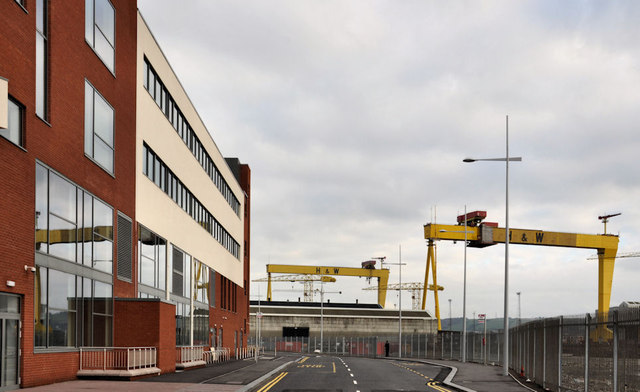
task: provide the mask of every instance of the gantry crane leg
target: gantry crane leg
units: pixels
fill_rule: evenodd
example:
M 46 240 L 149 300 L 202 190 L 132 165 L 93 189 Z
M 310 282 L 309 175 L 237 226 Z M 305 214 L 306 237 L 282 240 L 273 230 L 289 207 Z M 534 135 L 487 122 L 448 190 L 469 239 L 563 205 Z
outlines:
M 429 273 L 429 269 L 431 266 L 431 272 L 433 276 L 433 283 L 434 287 L 437 287 L 437 273 L 435 251 L 435 242 L 432 240 L 428 240 L 428 245 L 427 260 L 425 274 L 425 279 L 423 291 L 422 304 L 422 310 L 425 310 L 426 306 L 426 302 L 427 292 L 429 286 L 428 281 Z M 435 315 L 437 320 L 438 326 L 438 331 L 442 330 L 441 329 L 441 324 L 438 293 L 438 289 L 434 290 L 435 311 Z
M 613 332 L 605 326 L 608 320 L 609 310 L 614 267 L 617 249 L 604 248 L 598 251 L 598 312 L 597 317 L 598 325 L 595 331 L 592 332 L 592 338 L 599 340 L 610 340 L 613 336 Z

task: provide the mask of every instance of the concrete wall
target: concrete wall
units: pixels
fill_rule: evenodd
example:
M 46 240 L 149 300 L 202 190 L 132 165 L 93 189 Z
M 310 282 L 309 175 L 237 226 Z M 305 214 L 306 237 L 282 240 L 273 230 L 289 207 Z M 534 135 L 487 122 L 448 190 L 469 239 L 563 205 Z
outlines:
M 325 337 L 334 337 L 351 336 L 355 337 L 378 336 L 397 334 L 399 329 L 399 312 L 395 310 L 377 309 L 330 309 L 324 309 L 323 326 L 323 333 Z M 320 336 L 321 325 L 320 308 L 290 308 L 261 306 L 261 336 L 265 338 L 270 337 L 283 337 L 282 327 L 309 327 L 309 337 Z M 431 317 L 427 312 L 415 311 L 402 311 L 402 332 L 408 334 L 436 333 L 437 329 L 437 320 Z M 250 329 L 254 337 L 257 331 L 256 320 L 257 306 L 251 306 L 250 319 Z M 294 310 L 294 314 L 282 314 Z

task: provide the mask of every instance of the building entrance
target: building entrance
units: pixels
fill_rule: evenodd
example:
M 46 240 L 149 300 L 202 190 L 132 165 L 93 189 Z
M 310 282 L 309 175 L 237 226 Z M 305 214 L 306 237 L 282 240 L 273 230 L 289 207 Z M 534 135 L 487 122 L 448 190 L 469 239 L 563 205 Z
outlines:
M 20 326 L 20 297 L 12 295 L 0 293 L 0 391 L 19 389 L 19 384 Z

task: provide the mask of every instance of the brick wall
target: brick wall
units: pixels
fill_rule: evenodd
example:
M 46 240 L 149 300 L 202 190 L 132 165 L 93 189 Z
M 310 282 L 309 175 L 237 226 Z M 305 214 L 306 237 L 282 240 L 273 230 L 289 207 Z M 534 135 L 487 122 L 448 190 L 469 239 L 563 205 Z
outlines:
M 35 188 L 35 163 L 39 160 L 123 213 L 135 220 L 135 109 L 137 6 L 135 1 L 123 0 L 111 0 L 116 10 L 116 54 L 115 77 L 105 66 L 84 39 L 84 0 L 67 0 L 49 2 L 48 63 L 48 106 L 50 114 L 46 122 L 35 115 L 35 36 L 36 1 L 26 1 L 27 13 L 14 1 L 0 1 L 0 76 L 9 79 L 9 94 L 24 106 L 24 149 L 0 137 L 0 223 L 0 290 L 21 295 L 23 302 L 22 315 L 21 364 L 22 386 L 32 386 L 74 378 L 79 366 L 78 352 L 34 353 L 33 340 L 33 316 L 34 274 L 24 270 L 24 265 L 34 266 Z M 115 109 L 115 176 L 109 175 L 84 155 L 84 81 L 86 77 Z M 114 279 L 114 296 L 135 296 L 135 285 Z M 6 287 L 6 280 L 16 281 L 15 288 Z
M 248 165 L 240 164 L 240 184 L 245 194 L 244 239 L 245 238 L 243 259 L 244 269 L 243 275 L 244 279 L 244 288 L 227 281 L 232 284 L 235 291 L 236 305 L 235 311 L 223 309 L 221 305 L 223 287 L 222 282 L 223 278 L 220 274 L 216 274 L 215 290 L 216 290 L 215 296 L 216 300 L 215 307 L 210 309 L 210 328 L 214 328 L 219 331 L 221 327 L 223 331 L 223 346 L 235 350 L 234 341 L 234 332 L 237 332 L 238 340 L 240 339 L 240 333 L 242 330 L 242 342 L 238 342 L 238 347 L 246 347 L 249 329 L 250 275 L 250 228 L 251 172 Z
M 150 300 L 116 299 L 114 313 L 114 345 L 121 347 L 158 347 L 158 365 L 162 373 L 175 371 L 176 356 L 175 317 L 175 305 L 159 300 Z

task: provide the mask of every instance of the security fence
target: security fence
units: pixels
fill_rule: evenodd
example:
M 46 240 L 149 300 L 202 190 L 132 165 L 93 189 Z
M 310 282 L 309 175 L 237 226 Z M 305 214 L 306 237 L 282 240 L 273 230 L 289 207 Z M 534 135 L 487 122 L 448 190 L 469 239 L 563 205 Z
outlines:
M 516 373 L 551 391 L 593 392 L 608 391 L 621 392 L 640 391 L 640 309 L 626 309 L 598 315 L 568 316 L 535 320 L 511 328 L 509 332 L 509 367 Z M 398 335 L 367 337 L 344 336 L 340 337 L 324 337 L 321 342 L 319 337 L 302 337 L 262 338 L 262 350 L 271 352 L 322 353 L 353 356 L 381 357 L 386 355 L 386 343 L 388 342 L 389 356 L 393 357 L 456 360 L 462 360 L 462 334 L 458 331 L 441 331 L 436 334 L 403 334 L 400 345 Z M 503 347 L 504 335 L 502 329 L 483 332 L 468 332 L 466 361 L 498 366 L 503 363 Z M 250 339 L 250 344 L 255 344 L 255 339 Z

